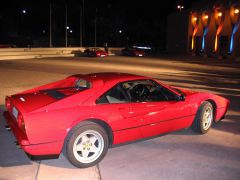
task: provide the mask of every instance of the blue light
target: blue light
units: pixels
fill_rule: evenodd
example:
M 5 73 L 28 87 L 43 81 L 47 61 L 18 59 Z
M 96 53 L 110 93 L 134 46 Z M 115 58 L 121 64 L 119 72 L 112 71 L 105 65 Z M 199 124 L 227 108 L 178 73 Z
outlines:
M 202 51 L 204 51 L 205 47 L 205 39 L 203 35 L 202 46 Z
M 208 28 L 206 27 L 204 30 L 202 44 L 202 51 L 204 51 L 205 47 L 205 38 L 208 32 Z
M 229 51 L 230 55 L 233 51 L 234 41 L 234 36 L 238 29 L 240 22 L 240 20 L 238 23 L 234 25 L 233 31 L 231 37 Z

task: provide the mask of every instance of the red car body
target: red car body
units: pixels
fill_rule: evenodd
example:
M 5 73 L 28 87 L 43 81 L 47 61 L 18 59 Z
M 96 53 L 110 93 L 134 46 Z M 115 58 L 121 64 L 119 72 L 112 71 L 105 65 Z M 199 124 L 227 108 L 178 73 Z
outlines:
M 189 127 L 191 126 L 198 109 L 202 102 L 207 101 L 211 102 L 214 108 L 214 121 L 218 121 L 223 118 L 227 110 L 229 102 L 227 99 L 213 94 L 173 88 L 165 85 L 151 78 L 142 76 L 118 73 L 95 73 L 97 74 L 79 75 L 74 75 L 62 80 L 15 94 L 6 98 L 6 106 L 7 110 L 3 113 L 7 121 L 22 149 L 29 154 L 34 155 L 47 155 L 60 154 L 62 150 L 66 136 L 72 128 L 83 121 L 87 121 L 92 120 L 98 122 L 108 128 L 108 132 L 111 140 L 111 144 L 117 144 L 157 135 Z M 180 101 L 140 102 L 112 103 L 97 104 L 98 99 L 111 88 L 122 82 L 130 82 L 140 80 L 149 80 L 165 88 L 180 97 L 179 90 L 185 94 L 185 99 Z M 79 79 L 85 80 L 91 84 L 88 88 L 84 89 L 72 88 L 64 88 L 74 86 Z
M 91 49 L 86 49 L 84 52 L 85 55 L 89 57 L 103 57 L 108 56 L 108 52 L 105 51 L 99 48 L 89 48 Z

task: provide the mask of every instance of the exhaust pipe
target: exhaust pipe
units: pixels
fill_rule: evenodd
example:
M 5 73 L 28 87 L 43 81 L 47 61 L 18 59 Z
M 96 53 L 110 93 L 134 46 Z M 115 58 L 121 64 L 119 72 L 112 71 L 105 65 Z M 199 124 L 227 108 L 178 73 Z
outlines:
M 11 128 L 7 125 L 6 124 L 5 128 L 7 131 L 11 131 Z
M 15 144 L 18 149 L 21 149 L 21 147 L 17 141 L 15 141 Z

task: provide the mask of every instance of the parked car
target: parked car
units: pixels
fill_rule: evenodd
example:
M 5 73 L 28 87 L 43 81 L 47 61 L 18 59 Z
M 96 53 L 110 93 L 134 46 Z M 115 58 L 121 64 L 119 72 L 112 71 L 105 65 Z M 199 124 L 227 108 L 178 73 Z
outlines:
M 78 75 L 73 75 L 62 80 L 28 90 L 6 97 L 6 110 L 4 115 L 8 125 L 6 128 L 11 129 L 22 149 L 27 153 L 34 156 L 53 155 L 59 155 L 62 151 L 74 166 L 84 168 L 95 165 L 102 160 L 107 152 L 109 146 L 167 133 L 189 127 L 198 133 L 203 134 L 208 132 L 213 122 L 217 122 L 224 118 L 226 112 L 229 105 L 229 101 L 223 97 L 205 92 L 198 92 L 169 86 L 149 77 L 120 73 L 94 73 L 96 74 Z
M 0 44 L 0 48 L 11 48 L 16 47 L 14 44 Z
M 87 48 L 84 52 L 85 56 L 92 57 L 103 57 L 108 56 L 108 52 L 105 51 L 99 48 Z
M 122 49 L 122 55 L 129 56 L 139 56 L 140 57 L 145 56 L 145 54 L 144 50 L 143 50 L 136 48 L 131 47 L 127 47 L 127 48 Z

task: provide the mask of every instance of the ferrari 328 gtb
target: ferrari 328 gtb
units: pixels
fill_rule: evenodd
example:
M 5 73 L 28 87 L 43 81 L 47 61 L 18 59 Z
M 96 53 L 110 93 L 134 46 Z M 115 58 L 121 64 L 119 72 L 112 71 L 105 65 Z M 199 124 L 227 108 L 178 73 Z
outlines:
M 216 122 L 224 118 L 226 112 L 229 104 L 228 100 L 220 96 L 208 93 L 199 92 L 167 86 L 157 80 L 147 77 L 129 74 L 117 73 L 95 73 L 97 74 L 77 75 L 73 75 L 62 80 L 28 90 L 22 92 L 11 96 L 6 97 L 6 110 L 4 113 L 9 129 L 11 129 L 21 147 L 26 153 L 34 156 L 57 155 L 64 153 L 70 162 L 77 167 L 83 168 L 95 165 L 102 160 L 107 152 L 109 146 L 167 133 L 185 128 L 191 127 L 196 132 L 202 134 L 207 133 L 213 122 Z

